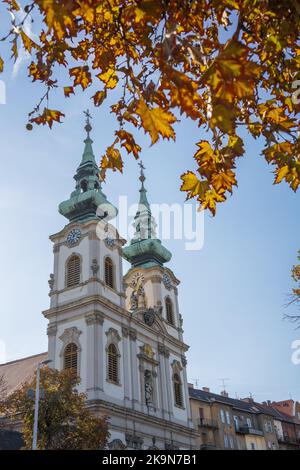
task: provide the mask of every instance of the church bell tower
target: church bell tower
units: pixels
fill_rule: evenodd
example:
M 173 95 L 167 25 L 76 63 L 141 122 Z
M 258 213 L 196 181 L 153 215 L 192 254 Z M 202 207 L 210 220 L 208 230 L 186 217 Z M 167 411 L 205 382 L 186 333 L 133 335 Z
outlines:
M 53 244 L 54 266 L 49 281 L 50 308 L 43 313 L 48 320 L 48 355 L 53 367 L 59 370 L 72 368 L 80 378 L 79 390 L 86 394 L 88 407 L 96 414 L 105 414 L 109 416 L 111 438 L 109 444 L 110 449 L 194 449 L 194 432 L 190 414 L 186 370 L 186 353 L 188 346 L 183 342 L 182 318 L 180 314 L 177 297 L 179 281 L 165 264 L 171 259 L 171 254 L 156 236 L 156 226 L 147 197 L 144 168 L 141 164 L 140 181 L 141 185 L 139 207 L 134 221 L 135 235 L 124 249 L 125 242 L 109 222 L 117 213 L 117 209 L 107 199 L 103 192 L 99 172 L 92 148 L 90 113 L 86 112 L 84 150 L 81 161 L 74 176 L 75 186 L 68 199 L 59 204 L 59 213 L 67 219 L 67 224 L 58 232 L 50 237 Z M 132 264 L 130 270 L 123 276 L 123 256 Z

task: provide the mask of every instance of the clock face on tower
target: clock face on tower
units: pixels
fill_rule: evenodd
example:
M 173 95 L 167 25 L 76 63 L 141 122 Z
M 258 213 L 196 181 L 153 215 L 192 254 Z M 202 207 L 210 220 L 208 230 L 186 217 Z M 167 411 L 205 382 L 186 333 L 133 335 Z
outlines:
M 172 284 L 171 283 L 171 279 L 169 275 L 165 272 L 164 274 L 163 272 L 163 280 L 164 284 L 167 289 L 170 289 Z
M 67 243 L 70 245 L 74 245 L 79 241 L 81 237 L 81 233 L 80 229 L 72 229 L 69 233 L 67 237 Z

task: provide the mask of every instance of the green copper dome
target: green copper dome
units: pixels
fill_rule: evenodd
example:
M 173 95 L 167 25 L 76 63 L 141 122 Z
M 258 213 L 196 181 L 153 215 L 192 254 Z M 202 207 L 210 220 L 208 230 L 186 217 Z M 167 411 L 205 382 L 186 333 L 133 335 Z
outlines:
M 172 255 L 162 244 L 160 240 L 156 238 L 156 223 L 152 215 L 150 206 L 147 197 L 147 192 L 144 186 L 145 176 L 143 172 L 144 168 L 141 162 L 140 166 L 141 168 L 140 182 L 141 181 L 140 197 L 138 210 L 134 220 L 135 234 L 129 245 L 123 249 L 124 258 L 131 263 L 132 267 L 141 266 L 146 268 L 157 265 L 161 266 L 170 260 Z
M 87 134 L 84 151 L 81 162 L 74 177 L 76 183 L 75 190 L 71 193 L 70 198 L 59 205 L 59 212 L 71 222 L 76 221 L 83 222 L 94 219 L 104 219 L 109 220 L 117 215 L 117 210 L 107 199 L 102 191 L 98 165 L 96 163 L 92 147 L 93 140 L 90 137 L 90 132 L 92 129 L 90 122 L 90 115 L 88 111 L 85 113 L 87 117 L 85 129 Z

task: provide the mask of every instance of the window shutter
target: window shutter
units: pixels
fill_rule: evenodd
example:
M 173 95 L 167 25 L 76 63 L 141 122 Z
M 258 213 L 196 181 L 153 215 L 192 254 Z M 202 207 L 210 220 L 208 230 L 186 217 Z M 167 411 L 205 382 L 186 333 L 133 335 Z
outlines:
M 118 353 L 115 345 L 114 344 L 110 344 L 108 348 L 108 379 L 114 383 L 118 383 Z
M 170 298 L 168 296 L 165 301 L 166 309 L 166 315 L 168 323 L 174 325 L 174 321 L 173 308 L 172 302 Z
M 114 288 L 114 282 L 113 263 L 111 259 L 111 258 L 107 257 L 105 260 L 105 281 L 106 285 L 112 288 Z
M 64 369 L 72 369 L 77 372 L 78 362 L 78 348 L 76 344 L 72 343 L 69 343 L 65 349 L 64 358 Z
M 72 287 L 76 286 L 80 284 L 81 264 L 81 260 L 79 256 L 78 255 L 74 255 L 68 260 L 67 265 L 67 272 L 66 281 L 67 287 Z

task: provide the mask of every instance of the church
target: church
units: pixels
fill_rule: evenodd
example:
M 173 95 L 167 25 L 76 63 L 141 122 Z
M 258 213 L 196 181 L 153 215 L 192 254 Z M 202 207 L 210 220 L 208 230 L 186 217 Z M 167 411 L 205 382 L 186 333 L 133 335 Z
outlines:
M 109 222 L 118 211 L 107 199 L 102 190 L 99 169 L 93 153 L 91 135 L 92 127 L 87 113 L 85 146 L 82 158 L 75 175 L 75 187 L 69 198 L 59 205 L 59 213 L 67 219 L 67 223 L 61 230 L 50 237 L 53 247 L 53 272 L 50 276 L 49 285 L 50 307 L 42 313 L 47 320 L 48 352 L 49 366 L 58 369 L 73 368 L 81 378 L 80 391 L 86 394 L 88 407 L 97 415 L 106 414 L 109 418 L 110 440 L 109 449 L 195 449 L 195 433 L 190 412 L 185 354 L 188 348 L 183 339 L 183 321 L 179 311 L 178 296 L 179 281 L 174 274 L 166 265 L 171 258 L 171 254 L 156 236 L 156 225 L 147 196 L 144 168 L 141 164 L 138 210 L 134 219 L 134 237 L 127 243 Z M 132 265 L 127 273 L 123 273 L 123 257 Z

